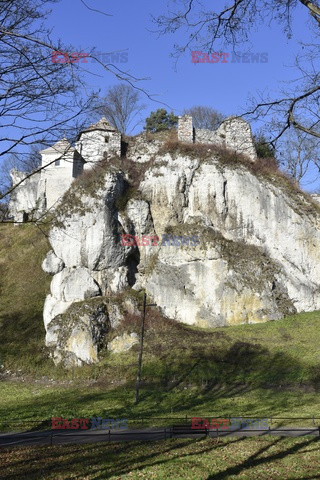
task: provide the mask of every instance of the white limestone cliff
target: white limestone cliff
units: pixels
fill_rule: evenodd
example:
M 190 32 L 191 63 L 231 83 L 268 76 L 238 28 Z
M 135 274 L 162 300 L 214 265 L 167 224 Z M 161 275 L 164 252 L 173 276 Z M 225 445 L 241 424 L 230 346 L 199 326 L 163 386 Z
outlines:
M 144 175 L 137 191 L 139 198 L 131 198 L 120 212 L 116 202 L 125 194 L 125 175 L 110 165 L 96 189 L 89 193 L 77 187 L 70 197 L 74 204 L 67 202 L 57 213 L 57 224 L 51 229 L 49 238 L 52 250 L 44 263 L 44 269 L 53 276 L 50 294 L 47 298 L 44 310 L 44 316 L 47 333 L 47 345 L 53 348 L 55 361 L 73 364 L 90 363 L 98 360 L 98 345 L 104 335 L 92 334 L 93 320 L 61 320 L 77 302 L 93 300 L 98 302 L 113 295 L 132 289 L 139 291 L 143 288 L 166 316 L 185 323 L 208 327 L 276 320 L 290 313 L 320 309 L 320 207 L 312 198 L 293 188 L 286 180 L 271 172 L 267 175 L 253 169 L 245 162 L 226 161 L 212 151 L 203 158 L 195 152 L 189 154 L 178 149 L 174 152 L 158 154 Z M 126 247 L 121 245 L 121 233 L 128 233 L 139 236 L 157 234 L 160 238 L 165 233 L 180 236 L 199 236 L 199 245 L 193 246 L 155 246 Z M 121 320 L 120 310 L 115 312 L 114 305 L 106 309 L 103 325 L 106 331 Z M 66 333 L 62 334 L 62 325 L 69 325 Z M 90 318 L 95 318 L 94 308 Z

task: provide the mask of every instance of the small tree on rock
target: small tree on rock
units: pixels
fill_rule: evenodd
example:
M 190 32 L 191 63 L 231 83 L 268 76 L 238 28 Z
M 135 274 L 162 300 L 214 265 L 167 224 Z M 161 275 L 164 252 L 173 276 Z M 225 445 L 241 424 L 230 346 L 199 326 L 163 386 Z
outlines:
M 254 136 L 254 142 L 258 158 L 274 158 L 275 156 L 275 149 L 268 141 L 265 136 L 261 133 L 259 134 Z
M 169 113 L 164 109 L 159 109 L 154 112 L 151 112 L 150 116 L 146 120 L 145 130 L 153 133 L 161 131 L 168 130 L 177 126 L 178 121 L 178 117 L 173 114 L 173 112 Z

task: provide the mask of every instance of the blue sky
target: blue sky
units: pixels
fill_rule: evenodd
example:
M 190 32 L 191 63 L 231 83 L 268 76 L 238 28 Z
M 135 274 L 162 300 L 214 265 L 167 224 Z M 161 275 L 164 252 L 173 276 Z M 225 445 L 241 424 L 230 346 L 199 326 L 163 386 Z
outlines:
M 84 0 L 89 6 L 113 15 L 110 17 L 91 11 L 79 0 L 62 0 L 52 6 L 52 12 L 46 23 L 52 28 L 52 40 L 60 38 L 64 44 L 72 44 L 76 50 L 89 51 L 93 48 L 101 52 L 124 50 L 128 52 L 128 62 L 116 64 L 138 78 L 149 78 L 138 84 L 166 105 L 167 110 L 173 110 L 175 114 L 181 114 L 183 109 L 196 105 L 209 105 L 226 115 L 239 114 L 245 112 L 249 96 L 270 92 L 275 98 L 285 86 L 285 82 L 296 77 L 296 72 L 289 66 L 293 64 L 295 55 L 301 50 L 299 40 L 308 41 L 310 35 L 307 23 L 308 18 L 307 9 L 299 5 L 295 10 L 292 39 L 287 38 L 279 25 L 259 25 L 250 37 L 250 50 L 255 53 L 267 53 L 268 63 L 242 63 L 192 64 L 190 52 L 181 57 L 175 69 L 175 61 L 171 56 L 174 44 L 184 40 L 182 33 L 160 37 L 155 33 L 156 27 L 152 22 L 151 15 L 164 14 L 167 10 L 167 2 L 162 0 L 157 1 L 143 0 L 110 2 L 99 0 Z M 89 91 L 101 89 L 102 93 L 119 81 L 91 59 L 83 72 Z M 143 100 L 147 107 L 144 113 L 144 119 L 153 110 L 162 107 L 160 103 L 152 102 L 147 97 Z M 210 6 L 212 0 L 202 0 L 204 5 Z M 142 126 L 131 133 L 138 133 Z M 231 53 L 231 47 L 223 50 Z M 244 46 L 241 51 L 249 50 Z M 252 125 L 255 130 L 259 125 Z
M 274 24 L 271 28 L 262 25 L 251 35 L 251 51 L 261 53 L 265 51 L 268 55 L 268 63 L 192 64 L 190 53 L 181 57 L 175 70 L 174 61 L 170 56 L 173 50 L 173 44 L 182 39 L 182 35 L 159 36 L 151 32 L 155 27 L 150 16 L 164 13 L 166 9 L 166 1 L 151 2 L 146 0 L 107 2 L 95 0 L 87 0 L 87 4 L 94 8 L 98 8 L 114 16 L 109 17 L 90 11 L 78 0 L 62 0 L 54 8 L 50 20 L 55 36 L 59 37 L 66 43 L 72 44 L 77 48 L 85 50 L 93 47 L 102 52 L 109 52 L 115 50 L 128 49 L 128 63 L 120 64 L 137 77 L 147 77 L 151 79 L 140 84 L 150 92 L 157 95 L 157 99 L 167 104 L 178 114 L 186 107 L 196 104 L 210 105 L 228 115 L 240 113 L 245 109 L 247 98 L 258 91 L 264 92 L 269 91 L 275 94 L 283 87 L 283 82 L 294 77 L 294 70 L 288 67 L 294 62 L 294 54 L 299 51 L 298 39 L 307 39 L 309 34 L 306 24 L 307 16 L 306 9 L 300 8 L 302 14 L 295 17 L 293 40 L 288 40 L 282 32 L 280 26 Z M 100 76 L 87 75 L 87 79 L 92 87 L 106 89 L 117 82 L 115 78 L 101 70 L 99 66 L 90 62 L 87 67 L 89 71 Z M 158 108 L 157 103 L 147 103 L 150 111 Z
M 241 48 L 242 52 L 250 50 L 255 53 L 267 53 L 268 63 L 242 63 L 192 64 L 191 54 L 187 53 L 180 58 L 176 69 L 174 60 L 171 56 L 174 44 L 183 41 L 182 33 L 164 36 L 151 32 L 157 30 L 150 17 L 165 13 L 167 9 L 167 2 L 161 0 L 157 2 L 146 0 L 103 2 L 96 0 L 86 0 L 87 5 L 113 15 L 109 17 L 89 10 L 78 0 L 61 0 L 54 8 L 49 20 L 54 30 L 54 36 L 61 38 L 64 43 L 71 44 L 80 50 L 89 50 L 94 47 L 97 51 L 106 52 L 124 50 L 128 51 L 128 62 L 118 65 L 137 77 L 150 79 L 140 83 L 141 87 L 169 106 L 176 114 L 181 114 L 183 109 L 195 105 L 209 105 L 227 115 L 243 113 L 248 105 L 248 99 L 260 92 L 275 97 L 285 88 L 287 82 L 295 78 L 297 74 L 292 67 L 295 55 L 301 51 L 300 41 L 307 42 L 310 37 L 307 9 L 298 5 L 295 10 L 292 39 L 288 39 L 279 24 L 259 25 L 250 36 L 250 45 Z M 119 80 L 102 70 L 100 66 L 89 61 L 85 75 L 87 81 L 92 89 L 100 89 L 104 92 Z M 151 111 L 161 107 L 158 103 L 152 102 L 145 98 L 146 108 L 144 118 Z M 304 187 L 309 190 L 314 187 L 307 178 Z M 210 5 L 210 0 L 204 0 L 204 5 Z M 261 125 L 253 124 L 253 130 L 257 129 Z M 231 47 L 225 51 L 231 53 Z M 141 128 L 132 133 L 137 133 Z

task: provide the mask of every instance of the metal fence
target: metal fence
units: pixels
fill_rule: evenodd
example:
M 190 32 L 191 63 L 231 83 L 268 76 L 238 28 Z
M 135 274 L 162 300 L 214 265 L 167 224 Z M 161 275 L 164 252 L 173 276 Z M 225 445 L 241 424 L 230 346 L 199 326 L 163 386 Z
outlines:
M 192 418 L 209 419 L 207 420 L 215 419 L 219 420 L 226 419 L 230 420 L 236 418 L 242 418 L 242 428 L 251 420 L 265 419 L 268 420 L 268 426 L 273 429 L 278 428 L 287 428 L 296 426 L 311 427 L 318 427 L 320 424 L 320 417 L 311 416 L 297 417 L 276 417 L 256 414 L 249 416 L 236 415 L 228 416 L 219 416 L 212 414 L 196 414 L 192 416 L 188 415 L 182 416 L 151 417 L 147 416 L 143 416 L 125 417 L 128 423 L 128 429 L 151 428 L 169 428 L 173 425 L 187 425 L 192 423 Z M 0 420 L 0 433 L 11 432 L 36 432 L 51 429 L 51 419 L 18 419 Z M 115 415 L 108 415 L 104 414 L 100 417 L 117 420 L 121 420 Z M 60 418 L 66 418 L 70 420 L 72 417 L 67 415 Z M 73 417 L 74 418 L 84 418 L 84 416 Z
M 28 432 L 12 434 L 0 434 L 0 447 L 7 448 L 22 446 L 27 446 L 46 445 L 51 446 L 67 444 L 83 444 L 95 442 L 148 441 L 165 440 L 184 437 L 217 438 L 231 436 L 273 435 L 284 436 L 302 436 L 311 435 L 320 438 L 320 427 L 308 428 L 269 428 L 268 430 L 250 429 L 219 429 L 207 428 L 199 430 L 192 430 L 190 426 L 177 425 L 166 428 L 158 429 L 152 429 L 121 431 L 104 430 L 94 431 L 69 431 L 64 433 L 52 430 L 43 432 Z

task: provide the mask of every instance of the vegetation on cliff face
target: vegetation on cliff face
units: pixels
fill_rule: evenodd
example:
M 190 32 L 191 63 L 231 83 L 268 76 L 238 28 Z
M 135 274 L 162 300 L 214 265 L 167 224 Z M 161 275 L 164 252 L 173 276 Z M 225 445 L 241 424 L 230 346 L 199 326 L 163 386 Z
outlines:
M 159 154 L 162 155 L 169 153 L 174 157 L 179 155 L 188 157 L 197 160 L 201 163 L 209 163 L 214 162 L 217 167 L 223 169 L 226 167 L 238 169 L 244 172 L 248 171 L 255 176 L 287 194 L 292 204 L 292 207 L 299 213 L 306 213 L 311 215 L 320 213 L 320 205 L 307 193 L 301 190 L 295 181 L 279 169 L 277 162 L 274 158 L 259 158 L 254 162 L 250 161 L 246 156 L 238 154 L 231 150 L 212 144 L 196 144 L 183 143 L 170 139 L 160 148 Z

